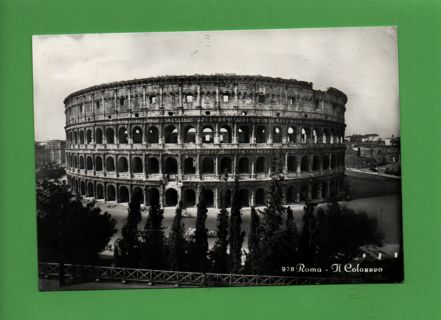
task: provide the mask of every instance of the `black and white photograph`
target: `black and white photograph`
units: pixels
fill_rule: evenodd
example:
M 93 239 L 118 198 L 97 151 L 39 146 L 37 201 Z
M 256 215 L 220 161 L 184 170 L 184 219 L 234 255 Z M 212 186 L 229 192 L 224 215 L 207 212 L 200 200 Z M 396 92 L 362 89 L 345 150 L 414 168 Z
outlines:
M 337 284 L 401 283 L 404 279 L 401 194 L 400 124 L 397 27 L 389 26 L 300 29 L 37 35 L 32 37 L 35 141 L 36 207 L 39 290 L 43 291 L 76 290 L 268 286 Z

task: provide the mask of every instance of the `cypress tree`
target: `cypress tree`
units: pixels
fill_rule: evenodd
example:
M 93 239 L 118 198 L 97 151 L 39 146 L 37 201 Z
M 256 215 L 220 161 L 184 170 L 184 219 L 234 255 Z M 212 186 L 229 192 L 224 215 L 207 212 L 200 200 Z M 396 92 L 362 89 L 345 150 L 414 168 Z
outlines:
M 182 212 L 182 201 L 180 201 L 176 209 L 175 217 L 174 218 L 169 237 L 169 268 L 172 270 L 184 270 L 186 244 L 186 240 L 184 236 L 184 226 Z
M 285 230 L 283 240 L 285 248 L 285 256 L 286 258 L 285 265 L 291 266 L 295 265 L 298 260 L 298 241 L 299 233 L 295 222 L 293 212 L 289 206 L 287 209 L 287 217 L 285 226 Z
M 306 264 L 313 264 L 315 261 L 317 246 L 316 247 L 317 220 L 314 214 L 314 212 L 316 205 L 312 203 L 306 203 L 304 207 L 303 223 L 303 227 L 301 233 L 300 232 L 299 246 L 300 260 Z
M 239 190 L 238 175 L 235 178 L 231 211 L 229 229 L 230 227 L 229 234 L 230 258 L 230 272 L 238 272 L 241 266 L 242 246 L 243 241 L 245 236 L 245 232 L 241 230 L 242 217 L 241 216 L 241 210 L 239 194 Z
M 228 251 L 228 240 L 229 216 L 228 212 L 226 208 L 225 190 L 222 190 L 221 197 L 221 207 L 219 212 L 217 216 L 217 239 L 212 249 L 209 253 L 209 256 L 211 261 L 212 271 L 215 272 L 223 273 L 228 271 L 229 258 Z
M 260 227 L 260 218 L 255 208 L 252 206 L 251 210 L 250 233 L 248 239 L 248 252 L 247 256 L 246 265 L 247 271 L 254 274 L 259 273 L 260 269 L 259 255 L 260 233 L 261 232 Z

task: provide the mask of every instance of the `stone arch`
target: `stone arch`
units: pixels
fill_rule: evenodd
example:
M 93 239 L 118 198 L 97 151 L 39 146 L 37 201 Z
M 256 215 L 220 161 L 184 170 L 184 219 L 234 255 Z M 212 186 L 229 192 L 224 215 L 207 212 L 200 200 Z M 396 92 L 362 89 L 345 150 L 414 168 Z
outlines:
M 297 172 L 297 157 L 295 156 L 288 156 L 287 162 L 288 160 L 287 167 L 289 173 L 293 173 Z
M 95 139 L 97 144 L 102 144 L 103 142 L 103 134 L 101 129 L 99 128 L 98 127 L 95 131 Z
M 265 189 L 264 188 L 260 188 L 256 190 L 255 195 L 255 202 L 256 206 L 264 206 L 266 203 Z
M 85 164 L 84 157 L 82 154 L 79 158 L 80 165 L 80 169 L 84 169 L 85 168 Z
M 267 143 L 267 131 L 265 126 L 259 126 L 255 129 L 255 133 L 256 143 Z
M 96 186 L 96 199 L 104 199 L 104 189 L 102 184 L 101 183 L 97 183 Z
M 203 128 L 202 133 L 202 143 L 213 143 L 214 141 L 214 133 L 213 129 L 209 126 L 207 126 Z
M 196 173 L 195 160 L 194 158 L 190 157 L 184 159 L 184 174 L 194 174 Z
M 232 173 L 232 161 L 230 157 L 223 157 L 220 162 L 219 168 L 219 172 L 222 174 L 227 173 Z
M 155 157 L 149 157 L 147 161 L 147 163 L 148 173 L 153 174 L 159 173 L 159 160 Z
M 124 127 L 120 127 L 118 131 L 118 143 L 121 144 L 127 144 L 128 142 L 128 132 L 126 128 Z
M 85 141 L 84 136 L 84 132 L 82 129 L 79 134 L 80 140 L 80 144 L 83 145 Z
M 122 156 L 118 157 L 118 171 L 121 172 L 128 172 L 128 161 L 126 157 Z
M 184 133 L 184 143 L 195 143 L 196 141 L 196 131 L 195 127 L 191 126 L 189 126 L 185 128 Z
M 137 202 L 141 204 L 144 203 L 144 193 L 142 188 L 137 186 L 133 188 L 131 201 L 133 202 Z
M 273 128 L 273 143 L 282 143 L 282 129 L 278 126 L 277 126 Z
M 91 156 L 87 156 L 86 159 L 86 169 L 89 170 L 93 170 L 93 158 Z
M 115 171 L 115 165 L 114 158 L 110 156 L 109 156 L 107 157 L 106 158 L 106 171 L 113 172 L 111 171 Z
M 248 189 L 242 189 L 240 190 L 239 191 L 239 199 L 240 207 L 249 207 L 249 193 Z
M 153 187 L 149 189 L 148 194 L 148 201 L 150 206 L 153 206 L 160 207 L 160 194 L 158 189 Z
M 308 201 L 308 185 L 302 185 L 300 191 L 300 201 L 304 202 L 307 201 Z
M 291 204 L 296 202 L 297 191 L 295 187 L 296 186 L 290 186 L 287 188 L 286 195 L 286 202 L 287 204 Z
M 247 126 L 240 126 L 238 129 L 238 142 L 241 143 L 249 143 L 250 141 L 249 127 Z
M 208 157 L 207 157 L 203 159 L 201 165 L 201 173 L 204 174 L 213 174 L 214 172 L 214 161 L 212 158 Z
M 84 181 L 81 181 L 80 183 L 80 187 L 81 195 L 84 196 L 86 195 L 86 185 Z
M 106 143 L 109 144 L 114 144 L 115 142 L 115 133 L 113 129 L 114 128 L 106 128 Z
M 142 144 L 143 140 L 142 142 L 143 133 L 142 130 L 139 126 L 135 126 L 132 130 L 132 134 L 133 144 Z
M 312 169 L 314 171 L 319 171 L 321 167 L 320 158 L 318 155 L 314 155 L 316 156 L 313 156 L 313 160 Z
M 177 174 L 178 170 L 178 164 L 176 158 L 172 157 L 167 157 L 164 162 L 164 170 L 163 170 L 165 174 Z
M 255 164 L 255 172 L 258 173 L 264 173 L 266 172 L 265 157 L 261 156 L 263 157 L 258 157 Z
M 302 172 L 307 171 L 309 171 L 310 167 L 309 169 L 309 164 L 310 162 L 309 157 L 308 155 L 304 155 L 301 159 L 301 170 Z
M 159 132 L 157 127 L 153 126 L 151 126 L 147 131 L 147 143 L 152 144 L 160 143 L 159 142 Z
M 178 202 L 178 193 L 175 189 L 171 188 L 170 188 L 165 191 L 165 198 L 166 206 L 170 207 L 171 206 L 176 206 Z
M 93 182 L 88 182 L 87 185 L 87 197 L 94 197 L 94 186 Z
M 202 193 L 203 200 L 205 201 L 205 206 L 206 204 L 207 208 L 209 207 L 213 207 L 214 205 L 214 194 L 212 190 L 210 189 L 206 189 L 204 188 L 201 193 Z
M 295 127 L 290 127 L 292 126 L 288 127 L 287 132 L 287 139 L 288 143 L 295 143 L 296 141 L 296 134 Z
M 249 173 L 249 161 L 247 157 L 242 157 L 239 159 L 238 166 L 238 173 Z
M 130 200 L 129 195 L 129 191 L 127 187 L 125 186 L 120 186 L 119 189 L 119 202 L 124 203 L 128 203 Z
M 194 207 L 196 204 L 196 194 L 194 190 L 192 189 L 186 189 L 184 192 L 183 197 L 183 201 L 184 207 Z
M 87 144 L 91 144 L 93 141 L 92 142 L 93 138 L 92 131 L 93 130 L 89 129 L 86 132 L 86 140 Z
M 170 126 L 165 127 L 164 131 L 165 143 L 174 144 L 178 143 L 177 142 L 178 136 L 178 131 L 176 127 L 172 125 L 168 125 Z
M 225 125 L 221 127 L 219 131 L 219 135 L 220 143 L 231 143 L 232 141 L 231 132 L 231 128 L 228 126 Z
M 132 163 L 131 168 L 133 173 L 142 173 L 143 171 L 143 165 L 141 157 L 136 156 L 132 158 Z

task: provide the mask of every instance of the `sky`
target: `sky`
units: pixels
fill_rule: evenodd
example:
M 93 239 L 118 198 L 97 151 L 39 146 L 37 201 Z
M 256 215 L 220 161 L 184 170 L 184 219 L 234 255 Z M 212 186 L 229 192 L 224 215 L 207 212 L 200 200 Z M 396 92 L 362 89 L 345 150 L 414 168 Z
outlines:
M 33 71 L 35 139 L 39 141 L 54 139 L 65 139 L 65 117 L 63 100 L 70 93 L 91 86 L 109 82 L 167 75 L 180 75 L 230 73 L 245 75 L 257 75 L 296 79 L 313 83 L 314 89 L 325 90 L 329 87 L 334 87 L 344 92 L 348 97 L 346 108 L 346 135 L 376 133 L 383 137 L 400 136 L 397 34 L 395 27 L 367 27 L 363 28 L 296 29 L 227 31 L 129 33 L 33 36 Z

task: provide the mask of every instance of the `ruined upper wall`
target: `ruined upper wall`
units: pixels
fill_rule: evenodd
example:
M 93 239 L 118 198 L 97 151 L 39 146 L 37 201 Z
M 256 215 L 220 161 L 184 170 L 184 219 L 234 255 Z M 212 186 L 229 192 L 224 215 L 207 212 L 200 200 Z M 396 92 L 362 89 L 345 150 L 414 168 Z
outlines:
M 166 76 L 117 82 L 90 87 L 73 93 L 65 98 L 66 118 L 68 124 L 81 122 L 100 119 L 113 119 L 112 114 L 118 114 L 118 118 L 125 114 L 129 117 L 133 112 L 138 117 L 169 115 L 245 115 L 320 118 L 344 123 L 344 115 L 347 98 L 344 93 L 334 88 L 330 88 L 326 91 L 314 90 L 311 83 L 292 79 L 286 79 L 257 76 L 221 75 Z

